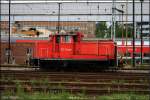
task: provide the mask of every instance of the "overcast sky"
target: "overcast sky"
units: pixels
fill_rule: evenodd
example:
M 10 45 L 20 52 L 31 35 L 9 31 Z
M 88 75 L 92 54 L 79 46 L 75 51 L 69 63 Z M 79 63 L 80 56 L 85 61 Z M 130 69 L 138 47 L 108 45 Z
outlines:
M 58 19 L 58 3 L 55 1 L 62 2 L 60 10 L 61 16 L 61 20 L 64 21 L 106 21 L 110 22 L 112 19 L 112 15 L 111 17 L 112 11 L 112 2 L 111 0 L 47 0 L 45 3 L 45 0 L 11 0 L 11 15 L 12 13 L 11 20 L 14 21 L 20 20 L 33 21 L 57 21 Z M 124 11 L 124 15 L 123 19 L 125 22 L 126 18 L 126 13 L 128 16 L 128 21 L 132 21 L 132 0 L 128 0 L 127 13 L 126 10 L 126 4 L 124 0 L 116 0 L 116 8 Z M 6 0 L 2 0 L 1 3 L 1 20 L 8 20 L 8 11 L 9 13 L 8 6 L 8 1 Z M 149 21 L 149 13 L 150 9 L 149 4 L 149 0 L 144 0 L 143 7 L 143 20 L 145 21 Z M 139 0 L 134 0 L 136 1 L 135 6 L 136 21 L 140 21 L 141 15 L 140 17 L 141 12 L 141 8 Z M 121 21 L 122 20 L 121 17 L 122 17 L 120 12 L 116 11 L 116 19 L 117 21 Z M 122 6 L 120 5 L 124 5 L 122 10 Z

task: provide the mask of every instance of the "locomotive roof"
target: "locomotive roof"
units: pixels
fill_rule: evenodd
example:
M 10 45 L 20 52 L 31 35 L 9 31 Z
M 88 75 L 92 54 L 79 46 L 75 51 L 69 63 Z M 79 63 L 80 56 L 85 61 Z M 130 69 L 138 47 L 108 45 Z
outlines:
M 72 34 L 55 34 L 53 35 L 64 36 L 74 36 L 78 35 L 74 33 Z

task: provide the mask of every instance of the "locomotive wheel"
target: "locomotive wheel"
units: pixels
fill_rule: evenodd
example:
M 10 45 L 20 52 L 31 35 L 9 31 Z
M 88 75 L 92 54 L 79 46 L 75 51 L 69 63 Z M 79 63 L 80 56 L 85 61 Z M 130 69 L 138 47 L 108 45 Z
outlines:
M 63 63 L 63 67 L 65 67 L 65 69 L 68 65 L 68 62 L 64 61 Z

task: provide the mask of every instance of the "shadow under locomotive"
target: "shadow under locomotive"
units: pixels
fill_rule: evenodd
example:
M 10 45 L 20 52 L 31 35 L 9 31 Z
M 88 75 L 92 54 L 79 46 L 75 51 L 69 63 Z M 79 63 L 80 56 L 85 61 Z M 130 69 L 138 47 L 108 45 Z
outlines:
M 69 60 L 65 59 L 40 59 L 41 60 L 37 59 L 32 59 L 31 61 L 31 65 L 38 66 L 40 66 L 41 69 L 52 70 L 61 71 L 59 70 L 70 71 L 98 71 L 102 70 L 109 69 L 109 67 L 115 67 L 115 65 L 116 65 L 114 60 L 109 60 L 111 61 L 105 60 L 105 61 L 89 60 L 73 60 L 67 59 Z

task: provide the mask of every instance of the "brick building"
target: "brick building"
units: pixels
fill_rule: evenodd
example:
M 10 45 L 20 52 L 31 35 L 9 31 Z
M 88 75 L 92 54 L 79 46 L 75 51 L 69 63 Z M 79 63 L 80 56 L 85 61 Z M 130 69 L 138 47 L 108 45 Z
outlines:
M 45 21 L 16 21 L 11 25 L 12 27 L 12 34 L 15 33 L 16 33 L 21 30 L 25 30 L 30 28 L 34 28 L 38 30 L 39 28 L 39 30 L 42 29 L 51 31 L 55 33 L 56 31 L 57 33 L 58 27 L 58 22 L 56 21 L 51 22 Z M 77 30 L 86 34 L 94 34 L 96 27 L 96 26 L 95 22 L 60 22 L 60 30 L 64 30 L 66 32 L 74 31 Z M 8 30 L 8 22 L 4 21 L 1 22 L 1 28 L 3 32 L 7 34 Z

